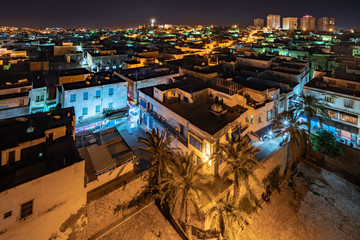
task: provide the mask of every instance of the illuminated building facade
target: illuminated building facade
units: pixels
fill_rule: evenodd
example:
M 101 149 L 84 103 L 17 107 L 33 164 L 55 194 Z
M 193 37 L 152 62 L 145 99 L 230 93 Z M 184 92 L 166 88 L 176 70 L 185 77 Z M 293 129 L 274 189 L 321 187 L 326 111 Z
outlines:
M 257 18 L 255 19 L 254 20 L 254 26 L 256 27 L 260 27 L 261 28 L 265 26 L 265 20 L 261 18 Z
M 298 18 L 294 17 L 286 17 L 288 18 L 283 18 L 283 30 L 294 30 L 298 29 Z
M 253 89 L 245 87 L 235 82 L 230 82 L 225 79 L 219 79 L 214 82 L 210 80 L 206 81 L 188 75 L 176 77 L 174 84 L 165 84 L 147 88 L 141 89 L 139 93 L 140 103 L 140 126 L 149 131 L 157 128 L 161 131 L 165 129 L 176 138 L 172 143 L 173 147 L 176 147 L 185 151 L 194 151 L 197 161 L 203 161 L 208 162 L 207 169 L 210 173 L 215 174 L 222 171 L 224 164 L 218 163 L 212 163 L 210 157 L 218 151 L 217 145 L 227 141 L 231 136 L 244 135 L 253 131 L 251 138 L 259 141 L 255 134 L 256 132 L 269 126 L 275 114 L 276 103 L 279 98 L 280 90 L 274 87 Z
M 330 31 L 334 30 L 335 26 L 335 18 L 325 17 L 321 17 L 323 18 L 318 18 L 317 25 L 318 23 L 318 30 L 321 31 Z
M 280 15 L 276 14 L 271 14 L 267 16 L 267 27 L 270 28 L 280 28 L 281 24 L 281 20 Z
M 316 20 L 315 17 L 308 15 L 303 16 L 300 20 L 300 26 L 301 30 L 306 31 L 312 31 L 316 30 L 315 21 Z
M 0 189 L 0 211 L 3 215 L 0 220 L 1 239 L 49 239 L 51 235 L 58 230 L 62 223 L 86 204 L 86 193 L 84 188 L 85 162 L 80 156 L 74 141 L 74 108 L 54 110 L 48 113 L 40 113 L 1 120 L 0 124 L 1 140 L 0 139 L 1 162 Z
M 334 133 L 335 136 L 346 141 L 351 141 L 357 144 L 360 144 L 360 97 L 359 92 L 360 90 L 359 75 L 353 73 L 349 74 L 337 72 L 320 72 L 309 83 L 304 86 L 304 92 L 323 99 L 328 105 L 328 112 L 332 120 L 323 127 L 330 132 Z
M 101 72 L 103 73 L 91 74 L 85 81 L 72 83 L 67 83 L 62 85 L 61 101 L 63 107 L 75 107 L 76 122 L 82 121 L 89 118 L 96 117 L 101 117 L 105 109 L 114 110 L 125 109 L 127 106 L 127 82 L 114 74 L 109 72 Z

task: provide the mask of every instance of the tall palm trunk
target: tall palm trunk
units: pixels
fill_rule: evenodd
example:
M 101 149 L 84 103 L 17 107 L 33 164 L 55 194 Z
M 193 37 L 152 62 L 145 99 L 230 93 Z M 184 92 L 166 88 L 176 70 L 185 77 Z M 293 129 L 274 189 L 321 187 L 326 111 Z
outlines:
M 160 161 L 158 161 L 157 172 L 157 186 L 160 186 L 161 180 L 161 170 Z
M 189 223 L 188 210 L 188 199 L 186 199 L 185 202 L 185 230 L 189 240 L 193 239 L 192 238 L 192 234 L 191 227 Z
M 285 170 L 285 174 L 284 178 L 287 179 L 289 179 L 291 172 L 291 170 L 293 162 L 292 156 L 293 154 L 293 141 L 290 140 L 287 147 L 287 164 Z

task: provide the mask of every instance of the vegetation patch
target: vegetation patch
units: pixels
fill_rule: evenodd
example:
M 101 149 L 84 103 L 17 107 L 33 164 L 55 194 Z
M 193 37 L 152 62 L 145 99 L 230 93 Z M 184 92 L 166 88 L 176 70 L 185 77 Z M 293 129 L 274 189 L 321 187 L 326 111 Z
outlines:
M 272 191 L 276 190 L 279 194 L 281 191 L 280 186 L 281 182 L 281 178 L 282 179 L 280 175 L 280 168 L 281 167 L 277 166 L 269 173 L 267 177 L 263 179 L 263 183 L 265 186 L 269 186 L 271 191 Z

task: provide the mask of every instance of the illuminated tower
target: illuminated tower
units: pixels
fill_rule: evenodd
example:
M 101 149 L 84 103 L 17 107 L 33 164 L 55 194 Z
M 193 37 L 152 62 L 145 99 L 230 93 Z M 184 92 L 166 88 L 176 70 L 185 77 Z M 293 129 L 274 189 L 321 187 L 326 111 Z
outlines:
M 321 17 L 323 18 L 318 18 L 318 22 L 317 20 L 318 26 L 318 30 L 321 31 L 333 31 L 335 27 L 335 18 L 325 17 Z
M 274 14 L 269 14 L 267 17 L 267 27 L 270 28 L 280 28 L 280 15 Z
M 308 15 L 304 16 L 300 19 L 300 26 L 301 30 L 306 31 L 314 31 L 316 29 L 315 26 L 315 17 Z
M 264 19 L 259 18 L 255 18 L 257 19 L 254 19 L 254 26 L 256 27 L 260 27 L 260 28 L 264 27 L 265 23 L 264 25 Z
M 298 18 L 294 17 L 286 17 L 288 18 L 283 18 L 283 29 L 286 30 L 296 30 L 298 27 Z

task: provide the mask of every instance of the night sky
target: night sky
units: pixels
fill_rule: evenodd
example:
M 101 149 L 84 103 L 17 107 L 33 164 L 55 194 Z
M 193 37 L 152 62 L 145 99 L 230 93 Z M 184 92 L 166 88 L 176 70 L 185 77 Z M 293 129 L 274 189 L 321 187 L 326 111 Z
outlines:
M 157 24 L 221 25 L 237 24 L 242 25 L 252 25 L 254 18 L 265 18 L 268 13 L 278 13 L 282 17 L 291 16 L 300 17 L 307 14 L 317 17 L 328 16 L 336 17 L 336 28 L 350 28 L 354 26 L 360 26 L 360 1 L 341 0 L 337 1 L 311 0 L 288 1 L 270 0 L 250 0 L 246 1 L 234 0 L 207 1 L 201 0 L 180 0 L 176 1 L 166 0 L 154 1 L 148 0 L 89 0 L 85 1 L 71 0 L 56 1 L 52 0 L 7 0 L 1 1 L 0 26 L 58 27 L 114 27 L 125 28 L 148 24 L 150 17 L 157 17 Z

